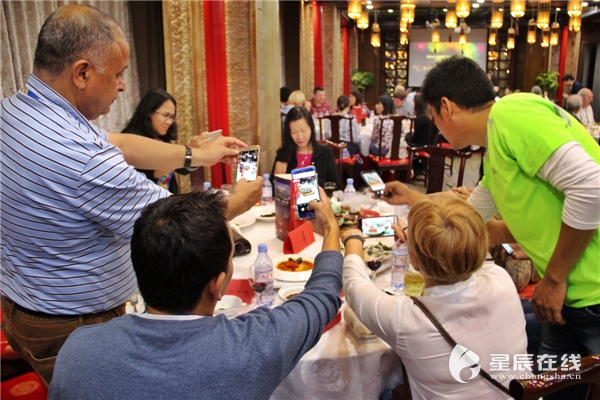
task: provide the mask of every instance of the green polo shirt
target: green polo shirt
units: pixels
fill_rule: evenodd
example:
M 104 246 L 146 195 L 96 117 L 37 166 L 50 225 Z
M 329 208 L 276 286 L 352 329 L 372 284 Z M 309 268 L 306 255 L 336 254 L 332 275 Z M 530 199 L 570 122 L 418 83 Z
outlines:
M 600 148 L 583 126 L 562 109 L 538 96 L 527 93 L 508 95 L 494 104 L 489 115 L 487 131 L 488 139 L 488 152 L 484 162 L 484 178 L 481 184 L 490 191 L 499 212 L 518 243 L 531 258 L 540 275 L 544 276 L 546 268 L 556 246 L 560 232 L 565 195 L 549 183 L 538 178 L 536 174 L 552 154 L 561 146 L 570 141 L 575 141 L 581 144 L 584 150 L 600 165 Z M 592 241 L 569 275 L 566 305 L 579 308 L 600 303 L 600 233 L 597 231 Z

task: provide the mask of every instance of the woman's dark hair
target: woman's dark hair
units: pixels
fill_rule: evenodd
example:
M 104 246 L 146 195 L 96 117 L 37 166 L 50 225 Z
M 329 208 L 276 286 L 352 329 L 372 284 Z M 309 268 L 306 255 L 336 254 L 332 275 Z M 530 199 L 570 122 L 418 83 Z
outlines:
M 395 110 L 395 106 L 392 97 L 388 95 L 383 95 L 378 98 L 378 102 L 380 102 L 384 107 L 384 109 L 382 115 L 389 115 L 394 114 Z
M 432 69 L 427 73 L 422 86 L 421 94 L 425 102 L 435 109 L 438 114 L 440 113 L 442 97 L 446 97 L 464 110 L 476 110 L 481 109 L 495 100 L 496 95 L 494 91 L 493 86 L 486 74 L 477 63 L 468 58 L 455 55 L 440 62 Z
M 362 96 L 360 92 L 358 91 L 352 91 L 351 94 L 355 97 L 356 101 L 355 100 L 356 106 L 361 106 L 362 104 Z
M 340 95 L 337 100 L 337 105 L 338 111 L 341 111 L 348 107 L 350 103 L 350 100 L 348 96 L 344 95 Z
M 426 115 L 427 113 L 427 108 L 426 104 L 423 100 L 422 96 L 421 95 L 417 95 L 413 98 L 415 103 L 414 110 L 415 116 Z
M 143 133 L 147 137 L 154 139 L 158 137 L 158 133 L 153 129 L 151 117 L 154 112 L 167 100 L 171 100 L 175 106 L 175 110 L 177 108 L 177 104 L 175 98 L 165 90 L 156 88 L 147 92 L 138 105 L 134 113 L 123 132 L 128 132 L 132 128 Z M 161 139 L 166 142 L 169 142 L 177 139 L 177 125 L 176 121 L 173 121 L 166 134 Z
M 319 145 L 316 139 L 314 123 L 311 114 L 306 108 L 297 106 L 290 109 L 286 117 L 284 125 L 284 135 L 282 147 L 278 151 L 281 160 L 285 162 L 290 162 L 295 155 L 297 147 L 291 136 L 290 123 L 301 119 L 306 120 L 311 130 L 310 144 L 313 149 L 319 146 Z

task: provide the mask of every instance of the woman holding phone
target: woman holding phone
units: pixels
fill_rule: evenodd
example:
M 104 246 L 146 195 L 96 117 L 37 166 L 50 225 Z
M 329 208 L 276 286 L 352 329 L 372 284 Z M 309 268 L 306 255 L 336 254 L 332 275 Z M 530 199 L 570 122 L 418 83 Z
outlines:
M 127 133 L 134 134 L 169 143 L 177 139 L 176 107 L 177 107 L 175 98 L 167 92 L 161 89 L 152 89 L 146 93 L 138 105 L 133 115 L 122 133 Z M 185 175 L 189 174 L 191 171 L 185 168 L 181 168 L 174 171 L 168 170 L 137 170 L 142 173 L 150 180 L 173 193 L 178 193 L 177 183 L 173 172 Z M 194 137 L 192 147 L 198 147 L 208 143 L 211 139 L 205 134 Z
M 275 161 L 270 176 L 272 181 L 275 174 L 283 174 L 290 173 L 294 169 L 314 165 L 318 176 L 318 183 L 322 188 L 326 182 L 335 182 L 338 188 L 341 188 L 340 183 L 340 178 L 338 174 L 333 152 L 329 147 L 319 144 L 316 139 L 315 132 L 314 123 L 309 111 L 302 107 L 294 107 L 288 113 L 284 125 L 284 137 L 282 146 L 277 151 Z

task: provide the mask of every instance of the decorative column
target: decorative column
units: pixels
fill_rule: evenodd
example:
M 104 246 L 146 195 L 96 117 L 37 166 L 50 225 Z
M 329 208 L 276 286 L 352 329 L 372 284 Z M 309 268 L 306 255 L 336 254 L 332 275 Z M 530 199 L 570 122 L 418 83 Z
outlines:
M 312 5 L 304 0 L 301 0 L 301 26 L 300 49 L 300 90 L 306 95 L 308 99 L 312 98 L 312 91 L 315 85 L 314 64 L 314 41 L 313 43 Z
M 559 75 L 559 87 L 557 93 L 557 99 L 561 99 L 560 104 L 565 104 L 562 100 L 562 95 L 564 91 L 563 83 L 562 78 L 565 73 L 565 68 L 566 60 L 569 38 L 569 31 L 567 26 L 564 26 L 562 32 L 562 38 L 560 42 L 560 54 L 558 71 Z
M 343 68 L 343 93 L 347 95 L 350 93 L 350 58 L 349 35 L 347 23 L 344 18 L 342 21 L 342 34 Z
M 313 43 L 314 55 L 314 76 L 315 86 L 324 86 L 323 59 L 323 48 L 322 25 L 322 9 L 321 5 L 318 1 L 312 0 L 312 18 L 313 37 L 314 45 Z

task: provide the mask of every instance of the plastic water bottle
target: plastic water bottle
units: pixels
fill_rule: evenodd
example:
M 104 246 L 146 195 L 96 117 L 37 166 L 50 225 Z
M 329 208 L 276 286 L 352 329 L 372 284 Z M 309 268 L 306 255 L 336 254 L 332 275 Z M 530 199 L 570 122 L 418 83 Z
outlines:
M 261 203 L 263 206 L 272 204 L 272 186 L 269 178 L 270 178 L 269 174 L 264 173 L 263 176 L 264 180 L 262 186 L 262 192 Z
M 257 306 L 272 306 L 274 302 L 274 293 L 273 264 L 267 253 L 267 244 L 259 244 L 258 247 L 259 254 L 253 266 L 253 276 L 250 276 L 251 284 L 255 292 L 255 302 Z
M 392 249 L 392 264 L 391 285 L 397 290 L 404 290 L 404 278 L 408 269 L 409 265 L 409 257 L 408 252 L 407 243 L 400 240 L 395 242 L 395 243 Z
M 356 191 L 353 185 L 353 180 L 352 178 L 348 178 L 347 180 L 347 184 L 344 190 L 344 197 L 346 198 L 351 197 L 356 195 Z
M 211 190 L 211 183 L 209 182 L 205 182 L 203 183 L 204 191 L 206 191 L 210 192 Z

